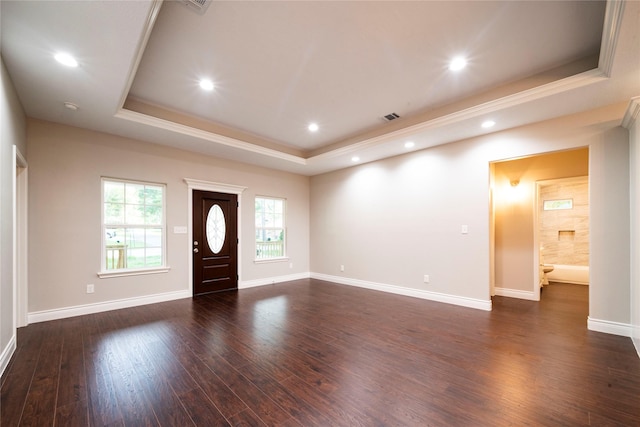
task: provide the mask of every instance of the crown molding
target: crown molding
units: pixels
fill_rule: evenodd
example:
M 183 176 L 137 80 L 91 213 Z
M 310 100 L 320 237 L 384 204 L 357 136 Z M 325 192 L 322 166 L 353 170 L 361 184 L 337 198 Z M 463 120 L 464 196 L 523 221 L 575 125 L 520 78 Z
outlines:
M 119 110 L 123 107 L 129 94 L 140 63 L 142 59 L 146 46 L 150 37 L 157 18 L 163 3 L 163 0 L 153 0 L 151 7 L 144 26 L 142 36 L 136 50 L 136 55 L 129 71 L 126 84 L 121 95 L 118 106 Z
M 640 114 L 640 95 L 631 99 L 628 106 L 622 121 L 621 126 L 625 128 L 630 129 L 631 127 L 637 119 Z
M 125 109 L 120 109 L 114 117 L 166 130 L 188 136 L 234 148 L 302 165 L 306 165 L 308 161 L 304 158 L 253 144 L 233 138 L 202 130 L 170 121 Z
M 608 0 L 606 4 L 605 14 L 599 60 L 599 69 L 608 77 L 610 77 L 615 55 L 615 51 L 621 26 L 625 3 L 625 0 Z
M 405 137 L 423 131 L 457 123 L 466 120 L 478 117 L 520 105 L 524 103 L 559 94 L 574 89 L 607 80 L 608 78 L 598 67 L 584 72 L 533 88 L 487 102 L 449 114 L 438 117 L 424 122 L 340 148 L 309 158 L 308 161 L 332 158 L 342 156 L 364 148 L 368 148 Z
M 610 77 L 625 6 L 625 0 L 608 0 L 606 5 L 598 68 L 533 88 L 441 116 L 391 132 L 364 140 L 307 158 L 293 155 L 208 131 L 198 129 L 123 108 L 138 67 L 162 4 L 162 0 L 154 0 L 137 50 L 138 54 L 131 68 L 126 86 L 121 98 L 120 105 L 115 117 L 162 129 L 241 150 L 285 161 L 294 164 L 306 166 L 310 164 L 347 155 L 357 151 L 378 146 L 424 131 L 449 125 L 533 101 L 606 80 Z M 637 116 L 638 102 L 632 103 L 629 108 L 635 108 L 633 119 Z M 630 121 L 625 114 L 623 126 Z

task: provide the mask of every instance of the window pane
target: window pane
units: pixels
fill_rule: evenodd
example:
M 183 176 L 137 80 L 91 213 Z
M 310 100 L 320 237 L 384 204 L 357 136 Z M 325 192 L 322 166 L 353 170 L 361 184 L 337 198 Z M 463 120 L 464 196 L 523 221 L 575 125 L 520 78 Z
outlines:
M 145 204 L 150 205 L 162 207 L 162 200 L 163 188 L 156 186 L 150 186 L 146 185 L 144 190 L 145 196 Z
M 110 270 L 113 269 L 118 269 L 127 268 L 126 253 L 126 246 L 122 244 L 115 244 L 111 245 L 107 244 L 106 249 L 106 269 Z
M 125 208 L 125 223 L 129 225 L 144 225 L 144 206 L 140 205 L 131 205 L 127 204 Z
M 120 182 L 104 181 L 104 202 L 120 203 L 124 203 L 124 183 Z
M 543 210 L 558 210 L 573 209 L 573 199 L 564 199 L 562 200 L 545 200 L 543 203 Z
M 275 201 L 274 202 L 274 213 L 277 214 L 281 214 L 283 213 L 283 209 L 284 203 L 282 200 L 277 200 Z
M 115 245 L 124 244 L 125 240 L 125 232 L 123 228 L 106 228 L 105 235 L 105 239 L 106 245 Z
M 161 248 L 163 239 L 162 238 L 162 228 L 151 228 L 146 230 L 146 248 Z
M 162 265 L 162 250 L 159 248 L 148 248 L 146 251 L 146 267 L 156 267 Z
M 126 252 L 127 256 L 126 262 L 127 262 L 126 268 L 145 268 L 145 248 L 133 249 L 128 248 Z
M 141 248 L 145 247 L 145 228 L 128 228 L 126 234 L 127 234 L 126 243 L 129 248 Z
M 157 206 L 153 205 L 151 206 L 144 206 L 144 225 L 162 225 L 162 206 Z
M 126 183 L 126 204 L 144 204 L 144 185 L 130 183 Z
M 104 203 L 104 218 L 105 224 L 124 224 L 124 214 L 125 210 L 124 208 L 124 204 L 116 203 Z
M 281 214 L 275 214 L 273 220 L 273 227 L 277 227 L 281 228 L 284 226 L 283 221 L 283 215 Z

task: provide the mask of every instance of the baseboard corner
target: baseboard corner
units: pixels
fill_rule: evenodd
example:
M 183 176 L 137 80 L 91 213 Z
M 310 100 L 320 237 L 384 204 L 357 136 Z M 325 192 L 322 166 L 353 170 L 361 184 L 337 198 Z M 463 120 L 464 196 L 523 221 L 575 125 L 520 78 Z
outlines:
M 629 324 L 593 318 L 589 316 L 587 320 L 587 325 L 588 329 L 592 331 L 627 337 L 631 338 L 632 334 L 632 326 Z
M 4 374 L 4 372 L 9 364 L 12 357 L 15 352 L 17 344 L 16 334 L 14 329 L 14 333 L 0 355 L 0 375 Z

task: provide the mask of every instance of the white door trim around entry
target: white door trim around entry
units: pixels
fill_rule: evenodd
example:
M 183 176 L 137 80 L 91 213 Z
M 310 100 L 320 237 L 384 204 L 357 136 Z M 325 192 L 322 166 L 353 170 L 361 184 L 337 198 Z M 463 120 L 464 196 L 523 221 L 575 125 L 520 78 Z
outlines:
M 242 259 L 241 252 L 242 248 L 240 244 L 242 241 L 241 235 L 242 199 L 241 195 L 247 187 L 240 186 L 222 183 L 212 182 L 187 178 L 183 178 L 188 187 L 188 198 L 187 202 L 188 216 L 187 214 L 188 222 L 187 229 L 188 237 L 187 246 L 189 273 L 188 272 L 189 293 L 193 296 L 193 255 L 192 251 L 193 233 L 193 190 L 199 190 L 238 195 L 238 206 L 237 229 L 238 249 L 237 264 L 238 274 L 238 283 L 240 283 L 240 278 L 242 275 Z
M 13 149 L 13 260 L 13 330 L 28 325 L 28 259 L 27 255 L 28 239 L 28 172 L 26 160 L 14 144 Z

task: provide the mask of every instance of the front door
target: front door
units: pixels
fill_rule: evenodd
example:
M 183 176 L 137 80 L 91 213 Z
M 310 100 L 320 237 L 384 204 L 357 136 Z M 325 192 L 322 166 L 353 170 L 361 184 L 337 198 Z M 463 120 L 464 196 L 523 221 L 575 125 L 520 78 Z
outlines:
M 197 295 L 228 290 L 237 289 L 237 218 L 238 206 L 236 194 L 230 194 L 193 190 L 193 294 Z

